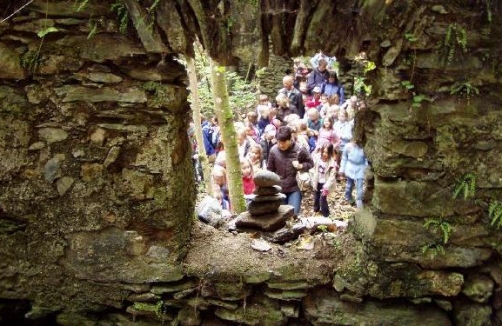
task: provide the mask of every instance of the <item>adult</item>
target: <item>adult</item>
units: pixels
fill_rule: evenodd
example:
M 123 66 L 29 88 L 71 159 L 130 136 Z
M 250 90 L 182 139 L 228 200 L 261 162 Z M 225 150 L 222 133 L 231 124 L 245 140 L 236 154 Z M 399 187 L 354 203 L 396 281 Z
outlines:
M 326 55 L 321 51 L 320 52 L 315 54 L 310 60 L 310 63 L 312 67 L 317 67 L 319 63 L 320 60 L 323 59 L 327 61 L 329 67 L 332 67 L 337 60 L 335 56 L 331 57 L 330 57 Z
M 313 70 L 309 76 L 307 83 L 307 87 L 310 93 L 316 86 L 320 88 L 321 88 L 323 84 L 327 81 L 329 76 L 329 72 L 327 69 L 327 61 L 324 59 L 320 59 L 317 68 Z
M 278 91 L 278 94 L 283 94 L 289 99 L 289 103 L 293 105 L 297 108 L 299 115 L 302 119 L 305 113 L 305 108 L 304 104 L 303 97 L 300 91 L 294 87 L 294 80 L 292 76 L 288 75 L 283 78 L 283 88 Z
M 297 170 L 308 171 L 313 167 L 313 162 L 310 156 L 309 151 L 301 147 L 292 140 L 292 129 L 288 126 L 283 126 L 279 128 L 276 136 L 277 140 L 277 144 L 272 147 L 269 154 L 267 165 L 267 169 L 279 175 L 281 180 L 280 184 L 282 191 L 286 196 L 284 203 L 294 207 L 294 213 L 298 215 L 301 208 L 302 194 L 298 186 L 296 179 Z
M 282 125 L 286 125 L 287 124 L 286 117 L 293 114 L 299 115 L 299 112 L 296 106 L 290 103 L 289 99 L 286 95 L 282 94 L 278 94 L 276 98 L 277 108 L 277 113 L 276 117 L 280 122 L 281 120 Z
M 340 82 L 339 81 L 336 72 L 332 71 L 330 71 L 328 75 L 328 80 L 322 85 L 321 90 L 322 94 L 326 94 L 328 97 L 337 94 L 339 97 L 339 103 L 343 104 L 345 100 L 344 93 L 344 89 Z

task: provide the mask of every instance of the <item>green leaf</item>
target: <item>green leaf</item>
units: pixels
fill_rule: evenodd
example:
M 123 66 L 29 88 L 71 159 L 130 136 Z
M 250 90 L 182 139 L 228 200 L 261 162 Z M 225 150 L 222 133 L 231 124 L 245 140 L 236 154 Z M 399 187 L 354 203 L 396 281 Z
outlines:
M 48 34 L 54 32 L 58 32 L 59 30 L 57 28 L 53 27 L 48 27 L 38 32 L 37 35 L 41 38 L 45 37 Z

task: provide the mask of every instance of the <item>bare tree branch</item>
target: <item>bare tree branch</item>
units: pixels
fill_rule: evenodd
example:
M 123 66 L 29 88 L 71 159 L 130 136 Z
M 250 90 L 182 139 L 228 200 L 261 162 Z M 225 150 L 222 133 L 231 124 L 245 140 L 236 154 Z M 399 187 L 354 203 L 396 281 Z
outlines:
M 5 18 L 1 21 L 0 22 L 1 23 L 2 23 L 6 21 L 19 12 L 24 8 L 33 2 L 35 0 L 31 0 L 26 3 L 27 4 L 22 5 L 19 9 L 15 10 L 12 14 Z

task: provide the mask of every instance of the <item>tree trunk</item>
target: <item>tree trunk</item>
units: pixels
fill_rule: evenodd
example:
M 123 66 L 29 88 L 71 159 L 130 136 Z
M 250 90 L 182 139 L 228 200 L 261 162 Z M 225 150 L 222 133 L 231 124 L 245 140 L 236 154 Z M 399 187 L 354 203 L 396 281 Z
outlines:
M 199 158 L 201 164 L 203 169 L 204 178 L 204 182 L 208 195 L 212 196 L 213 194 L 211 183 L 211 171 L 206 154 L 205 150 L 202 130 L 201 125 L 201 119 L 200 106 L 198 94 L 198 83 L 197 79 L 195 66 L 193 58 L 186 56 L 187 69 L 189 78 L 189 87 L 191 94 L 191 104 L 193 113 L 193 117 L 195 129 L 195 133 Z
M 238 214 L 246 210 L 243 188 L 239 157 L 233 118 L 233 113 L 229 105 L 226 81 L 225 76 L 225 67 L 219 65 L 211 59 L 211 74 L 213 85 L 214 110 L 219 122 L 221 130 L 221 135 L 225 149 L 226 159 L 226 171 L 230 202 L 232 212 Z

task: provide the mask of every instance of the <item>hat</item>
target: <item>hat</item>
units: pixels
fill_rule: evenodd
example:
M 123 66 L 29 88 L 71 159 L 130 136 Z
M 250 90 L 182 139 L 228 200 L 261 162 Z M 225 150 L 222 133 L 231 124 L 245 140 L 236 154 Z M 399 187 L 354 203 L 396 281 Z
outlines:
M 269 124 L 265 127 L 264 132 L 264 133 L 268 133 L 270 135 L 275 137 L 276 133 L 276 128 L 273 124 Z
M 315 93 L 321 93 L 321 88 L 318 86 L 317 86 L 313 88 L 312 92 Z

